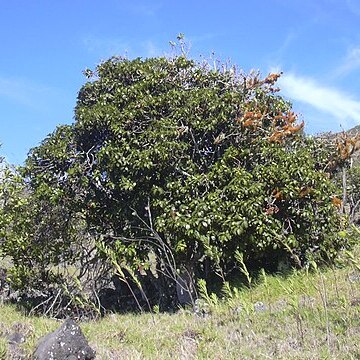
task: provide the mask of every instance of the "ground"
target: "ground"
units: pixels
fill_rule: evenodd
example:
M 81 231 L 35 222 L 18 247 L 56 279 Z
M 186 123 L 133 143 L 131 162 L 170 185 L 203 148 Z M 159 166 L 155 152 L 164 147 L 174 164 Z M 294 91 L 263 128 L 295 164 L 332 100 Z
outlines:
M 81 327 L 90 344 L 97 352 L 97 359 L 262 359 L 360 359 L 360 351 L 360 252 L 358 248 L 351 253 L 344 253 L 339 264 L 328 268 L 297 271 L 287 276 L 262 274 L 250 288 L 244 287 L 238 290 L 226 289 L 224 298 L 203 294 L 203 299 L 198 302 L 195 313 L 193 308 L 182 308 L 173 313 L 158 313 L 155 308 L 153 313 L 133 314 L 110 314 L 97 321 L 81 322 Z M 0 308 L 0 359 L 15 359 L 14 352 L 27 359 L 32 353 L 39 338 L 45 334 L 57 328 L 60 324 L 58 320 L 27 316 L 13 306 L 2 304 Z M 9 337 L 15 333 L 22 333 L 25 341 L 17 345 L 9 345 Z

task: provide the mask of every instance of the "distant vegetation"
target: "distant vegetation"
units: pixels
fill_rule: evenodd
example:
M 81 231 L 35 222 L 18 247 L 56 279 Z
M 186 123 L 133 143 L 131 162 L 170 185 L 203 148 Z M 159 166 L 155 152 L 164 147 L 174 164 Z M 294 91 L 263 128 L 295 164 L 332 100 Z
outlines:
M 332 263 L 340 251 L 351 247 L 353 237 L 349 222 L 354 220 L 359 201 L 359 168 L 350 168 L 352 155 L 358 148 L 357 138 L 344 134 L 333 139 L 305 137 L 302 124 L 291 110 L 291 105 L 277 94 L 276 82 L 280 74 L 271 74 L 262 79 L 257 73 L 245 75 L 232 66 L 222 65 L 215 68 L 206 63 L 197 63 L 182 54 L 171 58 L 134 59 L 112 58 L 102 63 L 93 71 L 85 70 L 88 80 L 78 93 L 74 124 L 59 127 L 37 147 L 31 150 L 24 165 L 15 170 L 7 169 L 1 182 L 0 237 L 0 255 L 10 263 L 7 277 L 13 290 L 17 290 L 24 301 L 28 299 L 32 310 L 58 317 L 73 313 L 98 315 L 109 309 L 170 309 L 180 301 L 195 303 L 199 282 L 217 289 L 228 283 L 251 277 L 262 269 L 273 272 Z

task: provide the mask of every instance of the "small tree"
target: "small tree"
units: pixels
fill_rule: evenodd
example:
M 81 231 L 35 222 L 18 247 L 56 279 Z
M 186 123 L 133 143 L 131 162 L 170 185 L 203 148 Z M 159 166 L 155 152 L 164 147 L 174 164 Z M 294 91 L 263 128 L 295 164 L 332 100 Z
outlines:
M 61 254 L 73 253 L 68 239 L 74 228 L 65 219 L 82 218 L 88 232 L 96 241 L 96 259 L 109 262 L 135 280 L 139 274 L 146 276 L 155 278 L 150 259 L 157 258 L 156 282 L 170 278 L 176 280 L 176 269 L 182 269 L 193 278 L 208 278 L 215 272 L 225 279 L 236 266 L 235 252 L 241 252 L 250 268 L 268 267 L 274 269 L 281 260 L 303 267 L 310 255 L 319 261 L 332 259 L 344 244 L 344 239 L 338 235 L 340 224 L 338 212 L 332 201 L 336 189 L 326 174 L 329 154 L 324 146 L 303 136 L 303 125 L 291 111 L 290 104 L 277 95 L 276 81 L 281 74 L 271 74 L 262 80 L 256 72 L 246 76 L 232 67 L 213 69 L 207 64 L 199 64 L 182 56 L 171 58 L 134 59 L 113 58 L 99 65 L 94 72 L 89 70 L 85 72 L 89 79 L 79 92 L 73 125 L 60 127 L 37 148 L 32 149 L 22 172 L 24 180 L 36 202 L 36 207 L 45 202 L 45 222 L 54 220 L 48 215 L 59 208 L 67 214 L 57 214 L 64 234 L 52 236 L 49 243 L 42 236 L 37 244 L 35 233 L 27 233 L 24 239 L 31 258 L 44 243 L 55 246 L 46 248 L 47 267 L 56 259 L 67 260 Z M 7 255 L 14 256 L 16 242 L 11 232 L 4 231 Z M 165 288 L 156 287 L 161 295 Z

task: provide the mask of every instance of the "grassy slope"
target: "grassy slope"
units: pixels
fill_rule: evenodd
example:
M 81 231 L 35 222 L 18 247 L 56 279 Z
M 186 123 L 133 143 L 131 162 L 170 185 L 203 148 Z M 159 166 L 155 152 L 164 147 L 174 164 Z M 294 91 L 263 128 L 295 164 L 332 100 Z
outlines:
M 360 274 L 358 262 L 360 251 L 354 253 L 354 258 L 345 257 L 346 266 L 311 273 L 297 272 L 286 278 L 279 276 L 263 276 L 254 288 L 235 292 L 229 300 L 218 300 L 214 297 L 207 299 L 207 304 L 202 303 L 202 315 L 196 315 L 189 310 L 182 309 L 174 314 L 146 314 L 110 315 L 100 321 L 83 323 L 81 326 L 91 345 L 97 351 L 98 359 L 360 359 Z M 27 335 L 27 340 L 22 346 L 25 353 L 30 355 L 40 337 L 58 327 L 59 323 L 54 320 L 23 316 L 11 306 L 0 305 L 0 358 L 7 346 L 5 337 L 6 333 L 18 329 Z M 8 348 L 6 358 L 14 358 Z

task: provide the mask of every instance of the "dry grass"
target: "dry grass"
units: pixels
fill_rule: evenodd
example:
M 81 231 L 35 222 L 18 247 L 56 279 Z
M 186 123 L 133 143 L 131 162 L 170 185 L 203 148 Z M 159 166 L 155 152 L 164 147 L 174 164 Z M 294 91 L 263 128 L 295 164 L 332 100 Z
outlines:
M 98 321 L 82 323 L 81 326 L 92 347 L 97 350 L 97 359 L 217 359 L 360 359 L 360 272 L 355 261 L 348 260 L 345 267 L 312 272 L 297 272 L 287 277 L 275 276 L 263 276 L 254 288 L 235 292 L 229 292 L 226 300 L 215 301 L 209 300 L 200 316 L 187 309 L 181 309 L 173 314 L 112 314 Z M 22 351 L 29 357 L 40 337 L 59 326 L 58 321 L 36 317 L 25 317 L 11 306 L 0 305 L 0 358 L 11 358 L 12 354 L 4 355 L 7 345 L 6 336 L 17 329 L 26 335 L 26 342 L 21 345 Z M 359 256 L 358 250 L 354 258 Z

